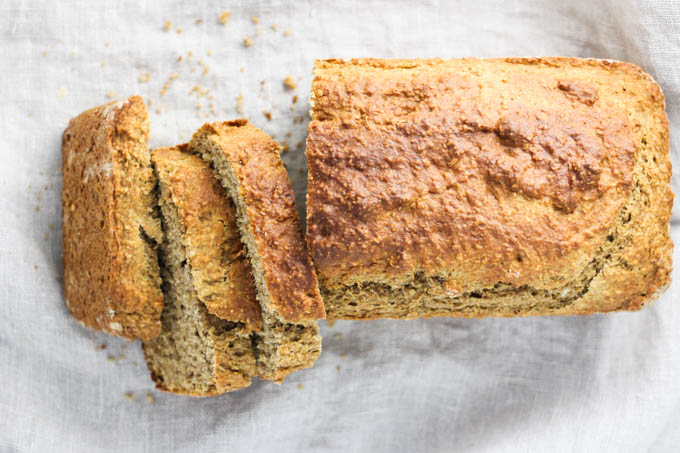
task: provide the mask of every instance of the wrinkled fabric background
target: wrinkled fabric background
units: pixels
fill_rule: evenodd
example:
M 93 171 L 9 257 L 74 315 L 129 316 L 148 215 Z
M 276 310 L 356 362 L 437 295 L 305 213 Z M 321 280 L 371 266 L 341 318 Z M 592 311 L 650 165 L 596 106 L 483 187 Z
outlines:
M 680 277 L 677 264 L 671 288 L 652 307 L 641 312 L 577 317 L 513 319 L 392 321 L 323 323 L 323 353 L 314 368 L 290 376 L 281 386 L 256 380 L 249 389 L 215 398 L 195 399 L 156 392 L 146 370 L 139 344 L 92 332 L 72 320 L 62 298 L 60 227 L 60 138 L 69 118 L 90 107 L 137 92 L 154 103 L 150 111 L 153 148 L 184 142 L 204 121 L 245 117 L 291 147 L 285 157 L 303 213 L 305 188 L 304 142 L 313 59 L 343 57 L 577 56 L 626 60 L 640 65 L 658 81 L 665 92 L 670 120 L 675 193 L 680 192 L 680 4 L 672 1 L 419 1 L 220 1 L 182 2 L 61 0 L 55 1 L 1 0 L 0 13 L 0 451 L 70 452 L 127 451 L 345 451 L 602 452 L 678 451 L 680 438 Z M 672 232 L 676 244 L 680 243 L 677 197 Z M 295 92 L 285 90 L 283 79 L 290 74 L 298 84 Z M 228 9 L 232 15 L 226 27 L 218 23 L 218 13 Z M 243 115 L 238 114 L 236 96 L 243 95 Z M 194 85 L 209 93 L 197 99 Z M 243 46 L 245 36 L 253 39 L 252 47 Z M 164 96 L 159 93 L 174 72 Z M 291 111 L 292 95 L 300 97 Z

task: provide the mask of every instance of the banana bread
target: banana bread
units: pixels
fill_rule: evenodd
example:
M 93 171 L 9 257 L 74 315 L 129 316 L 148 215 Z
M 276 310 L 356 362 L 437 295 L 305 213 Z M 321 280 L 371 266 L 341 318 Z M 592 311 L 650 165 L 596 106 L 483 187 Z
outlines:
M 620 62 L 571 58 L 510 58 L 504 59 L 404 60 L 317 60 L 311 96 L 312 108 L 307 143 L 308 181 L 306 237 L 318 275 L 328 317 L 350 319 L 578 314 L 639 309 L 668 287 L 672 265 L 669 226 L 673 195 L 670 188 L 669 135 L 663 95 L 658 85 L 635 65 Z
M 160 319 L 163 302 L 156 247 L 161 240 L 161 228 L 156 214 L 155 183 L 148 150 L 149 122 L 144 102 L 138 95 L 125 100 L 114 102 L 87 111 L 71 120 L 62 137 L 62 168 L 63 174 L 62 207 L 64 272 L 64 287 L 66 303 L 75 318 L 89 327 L 131 339 L 150 339 L 159 334 L 161 326 Z
M 165 302 L 161 317 L 162 330 L 159 336 L 143 344 L 145 354 L 152 377 L 159 389 L 195 396 L 215 395 L 248 386 L 255 371 L 255 360 L 250 336 L 252 332 L 261 329 L 262 321 L 249 262 L 241 245 L 232 202 L 214 177 L 210 168 L 201 158 L 186 152 L 186 144 L 171 148 L 162 148 L 152 151 L 152 161 L 159 183 L 159 201 L 164 237 L 160 252 Z
M 235 204 L 239 229 L 251 263 L 263 319 L 262 331 L 254 334 L 257 360 L 257 372 L 259 376 L 280 382 L 292 371 L 311 366 L 320 354 L 322 344 L 316 321 L 325 315 L 316 277 L 303 238 L 293 192 L 288 175 L 280 158 L 278 144 L 264 133 L 244 120 L 206 124 L 195 133 L 189 145 L 189 151 L 199 155 L 210 163 L 216 177 L 227 190 Z

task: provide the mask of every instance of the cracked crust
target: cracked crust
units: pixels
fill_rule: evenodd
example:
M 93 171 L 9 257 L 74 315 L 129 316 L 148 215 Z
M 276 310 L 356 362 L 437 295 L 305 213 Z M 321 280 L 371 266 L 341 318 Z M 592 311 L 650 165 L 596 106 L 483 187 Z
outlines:
M 369 319 L 382 317 L 485 316 L 587 313 L 638 308 L 655 297 L 669 284 L 672 246 L 668 231 L 672 201 L 667 123 L 663 96 L 657 84 L 637 67 L 626 63 L 568 58 L 512 59 L 317 61 L 312 92 L 312 115 L 307 142 L 309 185 L 307 200 L 307 240 L 320 280 L 329 318 Z
M 64 269 L 64 285 L 66 302 L 74 317 L 89 327 L 131 339 L 149 339 L 158 335 L 161 326 L 160 317 L 163 303 L 156 248 L 161 239 L 160 224 L 154 213 L 156 203 L 154 191 L 155 184 L 148 150 L 149 122 L 143 100 L 137 95 L 126 100 L 114 102 L 87 111 L 71 120 L 62 137 L 62 165 L 63 175 L 62 208 Z

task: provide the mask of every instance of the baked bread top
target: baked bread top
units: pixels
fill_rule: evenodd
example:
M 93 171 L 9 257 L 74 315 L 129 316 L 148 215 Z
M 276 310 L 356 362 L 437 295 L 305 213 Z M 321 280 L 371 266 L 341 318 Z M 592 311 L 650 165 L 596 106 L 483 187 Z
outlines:
M 307 140 L 309 183 L 307 199 L 307 241 L 322 284 L 327 287 L 370 281 L 402 285 L 419 272 L 442 277 L 448 296 L 504 284 L 546 289 L 560 288 L 577 278 L 589 262 L 618 234 L 625 252 L 609 270 L 609 294 L 619 291 L 631 294 L 630 304 L 636 305 L 668 283 L 671 264 L 668 225 L 672 203 L 668 149 L 668 125 L 664 109 L 664 98 L 657 84 L 636 66 L 619 62 L 565 58 L 414 60 L 317 60 L 312 91 L 312 119 Z M 640 273 L 636 281 L 621 260 Z M 635 220 L 619 219 L 624 209 Z
M 151 339 L 160 332 L 160 316 L 163 304 L 156 249 L 162 235 L 159 222 L 155 213 L 156 203 L 154 189 L 156 183 L 151 167 L 148 147 L 149 127 L 148 115 L 143 101 L 138 95 L 127 100 L 114 102 L 87 111 L 71 120 L 62 137 L 62 169 L 63 173 L 62 206 L 64 268 L 64 285 L 66 302 L 76 319 L 90 327 L 132 339 L 136 338 Z
M 225 167 L 229 166 L 233 179 L 229 185 L 234 191 L 238 191 L 234 200 L 244 208 L 238 222 L 247 222 L 248 227 L 242 230 L 248 233 L 246 238 L 241 237 L 248 245 L 256 279 L 260 278 L 262 283 L 260 290 L 267 292 L 263 297 L 267 304 L 267 311 L 273 313 L 281 322 L 302 323 L 319 319 L 325 316 L 316 276 L 303 237 L 293 191 L 287 172 L 280 158 L 280 146 L 262 131 L 242 119 L 233 121 L 204 124 L 193 136 L 190 145 L 190 151 L 200 153 L 207 159 L 223 159 Z
M 215 178 L 208 164 L 199 157 L 188 153 L 185 144 L 172 148 L 160 148 L 153 151 L 152 160 L 167 197 L 177 211 L 177 217 L 187 260 L 198 299 L 204 303 L 209 312 L 222 319 L 244 323 L 248 330 L 260 330 L 262 325 L 260 307 L 255 297 L 255 288 L 250 264 L 241 243 L 233 204 L 225 191 Z

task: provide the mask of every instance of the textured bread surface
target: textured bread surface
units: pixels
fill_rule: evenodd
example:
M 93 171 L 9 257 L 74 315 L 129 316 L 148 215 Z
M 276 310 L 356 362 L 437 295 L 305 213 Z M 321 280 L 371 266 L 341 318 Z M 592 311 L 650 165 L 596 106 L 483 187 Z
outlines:
M 151 374 L 159 389 L 196 396 L 216 395 L 250 385 L 250 377 L 255 374 L 255 360 L 250 335 L 253 329 L 260 329 L 262 322 L 249 263 L 243 252 L 231 202 L 224 190 L 215 179 L 209 166 L 199 157 L 184 152 L 186 146 L 153 150 L 152 160 L 159 181 L 160 193 L 159 201 L 165 240 L 161 247 L 161 259 L 164 284 L 165 304 L 161 317 L 163 329 L 157 338 L 144 343 L 144 351 Z
M 593 313 L 623 309 L 636 310 L 659 295 L 670 281 L 672 243 L 668 235 L 673 193 L 670 189 L 669 135 L 663 95 L 656 83 L 633 64 L 570 58 L 506 59 L 316 61 L 312 93 L 312 115 L 307 142 L 309 181 L 307 200 L 307 240 L 316 269 L 329 318 L 368 319 L 384 317 L 405 318 L 436 316 L 496 316 Z
M 258 374 L 264 378 L 280 381 L 292 371 L 311 366 L 321 352 L 321 342 L 316 321 L 325 316 L 316 278 L 303 238 L 292 189 L 287 173 L 280 158 L 278 144 L 264 133 L 243 119 L 231 122 L 206 124 L 195 133 L 189 145 L 189 151 L 198 154 L 210 164 L 217 178 L 228 191 L 236 206 L 238 226 L 251 263 L 263 319 L 263 330 L 255 336 Z
M 174 207 L 181 232 L 181 243 L 187 251 L 186 260 L 200 301 L 205 304 L 209 312 L 223 319 L 243 323 L 251 330 L 260 330 L 262 323 L 260 308 L 255 296 L 255 288 L 250 264 L 240 240 L 233 203 L 223 188 L 213 175 L 211 168 L 199 157 L 186 152 L 186 144 L 173 148 L 154 149 L 152 159 L 163 193 L 164 203 Z
M 148 117 L 143 100 L 137 95 L 125 101 L 118 101 L 86 111 L 71 120 L 62 137 L 62 169 L 63 173 L 62 210 L 65 300 L 74 317 L 87 326 L 131 339 L 149 339 L 158 335 L 161 327 L 160 318 L 163 302 L 156 249 L 162 235 L 156 212 L 155 179 L 151 168 L 148 148 L 149 126 Z

